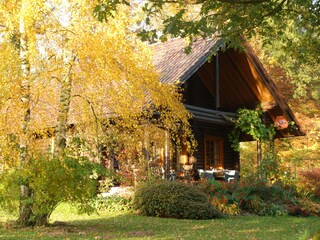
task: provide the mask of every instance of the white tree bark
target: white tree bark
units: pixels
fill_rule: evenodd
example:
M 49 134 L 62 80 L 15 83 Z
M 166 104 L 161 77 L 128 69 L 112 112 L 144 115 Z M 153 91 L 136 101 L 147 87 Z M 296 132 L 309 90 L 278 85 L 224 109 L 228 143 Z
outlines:
M 54 154 L 56 157 L 60 157 L 64 155 L 65 149 L 67 145 L 67 133 L 68 115 L 70 108 L 71 99 L 72 81 L 72 70 L 74 59 L 69 58 L 65 56 L 65 61 L 68 65 L 68 69 L 63 77 L 62 81 L 61 82 L 61 88 L 59 104 L 57 124 L 55 142 L 54 146 L 55 144 Z
M 28 40 L 25 27 L 24 18 L 21 13 L 20 20 L 20 24 L 19 28 L 20 36 L 20 52 L 21 70 L 22 74 L 21 89 L 21 98 L 23 115 L 21 121 L 21 125 L 22 133 L 20 139 L 20 160 L 22 165 L 26 162 L 28 143 L 28 127 L 30 120 L 30 65 L 29 60 L 27 55 L 28 51 Z M 24 2 L 22 2 L 21 11 L 22 13 L 24 10 Z
M 27 158 L 28 152 L 28 148 L 29 126 L 31 113 L 30 106 L 30 63 L 28 57 L 28 39 L 25 24 L 25 20 L 23 14 L 21 14 L 20 17 L 19 27 L 20 39 L 20 50 L 21 71 L 22 75 L 21 88 L 21 95 L 20 100 L 22 104 L 22 110 L 23 112 L 21 122 L 21 127 L 22 131 L 20 135 L 20 161 L 22 169 L 25 166 Z M 20 203 L 18 224 L 25 226 L 29 224 L 30 217 L 32 212 L 30 207 L 27 203 L 22 201 L 26 199 L 31 193 L 27 183 L 20 186 L 21 192 L 21 198 L 22 200 Z M 22 1 L 21 8 L 21 13 L 25 12 L 24 11 L 26 6 L 24 1 Z

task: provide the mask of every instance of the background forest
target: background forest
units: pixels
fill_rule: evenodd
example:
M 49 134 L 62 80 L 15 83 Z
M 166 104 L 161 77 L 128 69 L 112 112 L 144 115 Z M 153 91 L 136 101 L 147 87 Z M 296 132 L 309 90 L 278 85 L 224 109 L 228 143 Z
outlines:
M 270 75 L 275 82 L 284 99 L 286 100 L 298 119 L 301 126 L 306 135 L 301 137 L 276 140 L 277 161 L 282 164 L 282 172 L 285 172 L 293 178 L 297 177 L 297 172 L 302 171 L 311 170 L 320 167 L 320 108 L 319 101 L 312 96 L 313 86 L 308 84 L 305 89 L 305 94 L 299 96 L 296 92 L 297 88 L 286 71 L 284 69 L 272 56 L 272 51 L 268 51 L 268 48 L 262 49 L 261 40 L 252 37 L 251 43 L 254 47 L 256 52 Z M 249 176 L 255 171 L 252 167 L 252 162 L 256 162 L 256 143 L 242 143 L 241 160 L 241 164 L 242 170 L 245 175 Z M 319 79 L 319 75 L 317 74 L 314 79 Z

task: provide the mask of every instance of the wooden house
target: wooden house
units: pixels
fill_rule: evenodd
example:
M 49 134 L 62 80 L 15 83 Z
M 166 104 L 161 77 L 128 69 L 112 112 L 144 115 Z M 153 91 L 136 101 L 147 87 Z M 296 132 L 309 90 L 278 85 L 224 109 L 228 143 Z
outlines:
M 185 44 L 183 39 L 178 38 L 162 43 L 153 44 L 154 56 L 154 62 L 163 83 L 177 84 L 183 89 L 184 105 L 192 114 L 191 122 L 195 138 L 199 144 L 194 156 L 197 160 L 197 167 L 203 169 L 220 167 L 228 169 L 239 169 L 239 153 L 232 149 L 228 136 L 233 128 L 233 122 L 228 120 L 237 116 L 236 112 L 240 108 L 255 109 L 260 103 L 264 111 L 266 121 L 278 127 L 276 137 L 280 138 L 303 135 L 298 122 L 286 102 L 281 96 L 278 89 L 247 42 L 246 51 L 241 52 L 231 49 L 213 54 L 214 51 L 219 50 L 222 44 L 222 39 L 215 38 L 204 40 L 199 40 L 192 45 L 192 51 L 189 55 L 184 52 Z M 288 122 L 294 122 L 297 128 L 293 129 L 288 127 Z M 188 164 L 187 157 L 183 163 Z M 174 162 L 179 164 L 179 160 Z

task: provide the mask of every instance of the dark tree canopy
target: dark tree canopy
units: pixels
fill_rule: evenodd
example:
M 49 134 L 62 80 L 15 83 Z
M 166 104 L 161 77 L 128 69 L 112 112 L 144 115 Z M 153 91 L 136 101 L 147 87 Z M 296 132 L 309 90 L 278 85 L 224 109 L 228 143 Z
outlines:
M 219 35 L 232 42 L 236 41 L 242 33 L 248 38 L 256 34 L 266 35 L 271 37 L 280 34 L 286 29 L 288 22 L 293 20 L 296 27 L 300 29 L 301 33 L 309 37 L 310 44 L 315 44 L 314 40 L 319 36 L 320 25 L 319 18 L 319 12 L 320 4 L 318 0 L 220 0 L 150 0 L 145 1 L 144 10 L 147 15 L 147 25 L 149 18 L 162 15 L 163 23 L 163 28 L 161 34 L 184 37 L 193 37 L 198 36 L 209 37 L 213 34 Z M 148 31 L 144 30 L 143 32 L 155 37 L 156 36 L 149 33 L 154 32 L 155 28 Z M 176 11 L 167 11 L 168 5 Z
M 245 36 L 248 40 L 257 36 L 262 43 L 267 55 L 283 68 L 296 86 L 296 95 L 302 96 L 311 95 L 318 100 L 320 99 L 319 61 L 320 51 L 320 4 L 319 0 L 149 0 L 144 2 L 145 4 L 143 9 L 146 14 L 146 22 L 147 26 L 140 33 L 143 39 L 155 40 L 157 38 L 166 39 L 166 36 L 187 38 L 192 41 L 197 37 L 211 37 L 214 35 L 223 37 L 225 41 L 225 47 L 242 48 L 242 41 L 239 35 Z M 152 18 L 162 19 L 162 25 L 152 26 Z
M 205 37 L 219 36 L 224 38 L 224 47 L 242 48 L 243 38 L 238 38 L 243 35 L 247 39 L 258 38 L 262 45 L 264 53 L 274 64 L 279 66 L 283 69 L 296 87 L 295 96 L 314 97 L 320 104 L 320 79 L 319 75 L 320 63 L 320 0 L 134 0 L 130 1 L 120 0 L 99 0 L 99 4 L 94 11 L 100 21 L 106 20 L 117 4 L 123 3 L 143 6 L 144 20 L 139 34 L 142 39 L 152 42 L 160 40 L 164 41 L 169 37 L 180 37 L 188 39 L 191 44 L 198 37 Z M 185 49 L 191 51 L 191 45 Z

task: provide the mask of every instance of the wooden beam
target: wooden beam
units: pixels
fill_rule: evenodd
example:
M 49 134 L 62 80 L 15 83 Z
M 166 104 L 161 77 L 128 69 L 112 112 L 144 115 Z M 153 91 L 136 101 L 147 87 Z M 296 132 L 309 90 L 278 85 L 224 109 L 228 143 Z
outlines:
M 237 114 L 233 112 L 229 112 L 214 110 L 201 107 L 191 105 L 187 104 L 184 104 L 185 107 L 189 110 L 195 110 L 199 112 L 210 113 L 210 114 L 219 115 L 225 115 L 231 117 L 237 117 Z
M 228 112 L 225 112 L 214 110 L 204 108 L 185 104 L 185 106 L 189 112 L 193 114 L 193 119 L 206 122 L 218 124 L 228 125 L 232 125 L 234 124 L 234 120 L 237 118 L 237 114 Z
M 277 106 L 277 103 L 274 101 L 270 102 L 264 101 L 262 103 L 261 101 L 261 106 L 263 111 L 271 110 L 272 109 L 276 106 Z
M 215 82 L 215 105 L 216 109 L 219 109 L 220 107 L 220 82 L 219 65 L 219 54 L 217 51 L 215 58 L 215 80 L 214 78 Z

